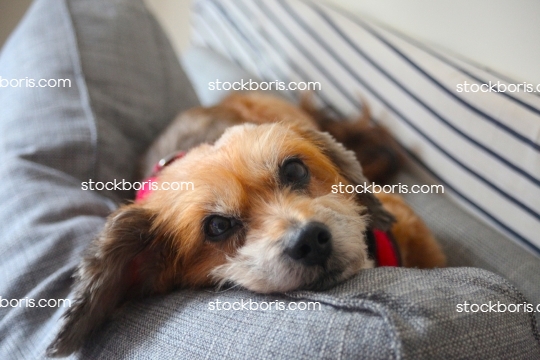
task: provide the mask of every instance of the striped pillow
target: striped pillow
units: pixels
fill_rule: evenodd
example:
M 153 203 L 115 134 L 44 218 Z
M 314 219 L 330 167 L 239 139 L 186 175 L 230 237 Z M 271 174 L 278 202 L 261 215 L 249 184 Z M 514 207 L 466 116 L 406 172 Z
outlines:
M 536 254 L 540 255 L 540 98 L 536 93 L 514 92 L 479 92 L 479 85 L 500 83 L 515 89 L 512 81 L 490 71 L 423 45 L 371 22 L 325 5 L 292 0 L 200 0 L 194 5 L 193 24 L 193 44 L 213 49 L 265 81 L 319 81 L 323 87 L 317 94 L 318 101 L 344 116 L 353 116 L 361 109 L 360 95 L 368 101 L 375 119 L 389 128 L 413 159 L 445 186 L 446 193 Z M 465 92 L 465 84 L 477 92 Z

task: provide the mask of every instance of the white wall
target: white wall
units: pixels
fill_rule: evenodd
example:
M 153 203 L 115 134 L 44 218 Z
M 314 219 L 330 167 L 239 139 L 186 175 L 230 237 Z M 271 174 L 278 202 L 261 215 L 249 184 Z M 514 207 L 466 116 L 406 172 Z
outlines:
M 400 31 L 414 38 L 437 45 L 515 79 L 540 85 L 540 0 L 324 0 L 325 2 L 357 12 Z

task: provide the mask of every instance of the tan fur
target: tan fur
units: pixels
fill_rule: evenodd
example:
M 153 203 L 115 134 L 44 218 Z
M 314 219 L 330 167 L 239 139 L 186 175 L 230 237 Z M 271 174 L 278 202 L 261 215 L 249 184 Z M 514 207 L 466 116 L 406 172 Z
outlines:
M 174 272 L 181 274 L 177 285 L 195 287 L 209 285 L 212 280 L 208 275 L 217 262 L 225 262 L 224 255 L 232 256 L 236 246 L 244 245 L 240 239 L 228 242 L 227 246 L 207 244 L 201 236 L 200 225 L 206 213 L 222 213 L 233 214 L 240 218 L 250 218 L 250 235 L 264 227 L 264 237 L 270 239 L 280 237 L 282 233 L 272 234 L 276 229 L 275 225 L 263 227 L 263 223 L 273 223 L 268 220 L 272 213 L 281 212 L 291 221 L 304 222 L 308 219 L 314 217 L 313 204 L 291 194 L 288 198 L 277 199 L 279 185 L 274 175 L 282 160 L 291 154 L 301 154 L 311 171 L 312 177 L 308 190 L 314 199 L 330 194 L 332 184 L 342 182 L 347 183 L 329 159 L 321 155 L 319 148 L 312 143 L 304 140 L 288 125 L 267 125 L 230 128 L 213 147 L 204 146 L 192 150 L 184 159 L 167 167 L 160 176 L 160 181 L 189 181 L 195 184 L 195 191 L 155 191 L 142 206 L 156 214 L 153 226 L 166 229 L 176 243 L 170 245 L 176 249 L 177 259 Z M 335 196 L 345 203 L 350 195 Z M 278 222 L 284 220 L 280 216 L 274 215 Z M 258 169 L 251 164 L 262 164 Z M 276 291 L 276 288 L 269 288 L 265 291 Z M 246 239 L 248 243 L 255 235 Z M 358 229 L 359 235 L 364 229 Z M 246 153 L 245 148 L 252 150 Z
M 49 350 L 50 356 L 66 355 L 78 349 L 82 343 L 117 307 L 130 298 L 169 291 L 177 287 L 197 288 L 230 282 L 260 293 L 280 292 L 298 289 L 324 289 L 348 278 L 362 269 L 373 267 L 374 263 L 368 256 L 364 233 L 370 227 L 394 232 L 407 266 L 423 267 L 444 266 L 444 258 L 429 231 L 417 216 L 398 197 L 378 196 L 384 205 L 372 194 L 332 194 L 332 185 L 340 183 L 354 185 L 368 182 L 354 153 L 346 149 L 329 134 L 320 132 L 316 123 L 306 112 L 280 99 L 255 94 L 231 96 L 215 107 L 193 109 L 181 115 L 152 146 L 143 162 L 147 174 L 151 163 L 175 150 L 189 150 L 185 156 L 167 166 L 159 174 L 157 182 L 192 182 L 194 190 L 154 191 L 141 202 L 121 207 L 109 217 L 106 227 L 89 249 L 78 270 L 75 286 L 74 306 L 66 312 L 64 326 Z M 324 243 L 330 245 L 321 263 L 300 262 L 286 251 L 313 224 L 326 233 Z M 234 219 L 236 224 L 227 237 L 219 241 L 208 237 L 204 222 L 216 215 Z M 285 182 L 281 171 L 290 158 L 302 165 L 309 175 L 299 188 Z M 309 240 L 321 241 L 319 232 Z

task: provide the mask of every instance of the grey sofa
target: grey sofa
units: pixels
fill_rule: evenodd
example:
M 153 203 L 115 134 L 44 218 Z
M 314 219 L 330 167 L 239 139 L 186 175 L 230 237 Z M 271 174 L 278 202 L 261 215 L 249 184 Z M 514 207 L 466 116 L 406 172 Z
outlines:
M 136 162 L 152 140 L 178 112 L 198 104 L 197 96 L 161 29 L 140 0 L 36 0 L 0 54 L 0 77 L 10 79 L 69 79 L 71 87 L 46 87 L 11 86 L 0 88 L 0 293 L 1 299 L 64 299 L 70 296 L 71 277 L 84 248 L 102 228 L 106 217 L 118 204 L 134 198 L 131 192 L 81 190 L 82 181 L 136 180 Z M 382 268 L 369 270 L 327 292 L 296 292 L 263 296 L 239 289 L 220 292 L 210 289 L 195 291 L 180 290 L 164 296 L 155 296 L 126 304 L 73 358 L 90 359 L 295 358 L 440 359 L 531 359 L 540 357 L 539 335 L 533 312 L 460 312 L 458 306 L 466 303 L 539 304 L 539 260 L 463 212 L 441 195 L 414 195 L 406 199 L 428 223 L 442 243 L 453 267 L 434 271 Z M 0 306 L 0 359 L 32 359 L 45 357 L 45 350 L 58 329 L 63 307 Z M 217 300 L 230 303 L 250 300 L 261 302 L 318 302 L 321 309 L 306 311 L 266 310 L 213 311 L 209 304 Z M 194 50 L 184 58 L 185 69 L 198 90 L 208 71 L 196 71 L 195 64 L 220 58 L 206 51 Z M 242 71 L 226 63 L 212 70 L 226 72 L 227 76 L 243 76 Z M 400 181 L 417 181 L 405 172 Z

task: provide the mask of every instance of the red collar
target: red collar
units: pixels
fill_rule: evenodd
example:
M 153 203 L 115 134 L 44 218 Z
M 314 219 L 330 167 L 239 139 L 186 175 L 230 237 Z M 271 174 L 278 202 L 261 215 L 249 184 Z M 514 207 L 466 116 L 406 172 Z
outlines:
M 401 258 L 398 247 L 391 233 L 376 229 L 367 231 L 366 236 L 369 256 L 376 262 L 376 266 L 382 266 L 401 267 Z
M 157 181 L 157 176 L 162 169 L 177 160 L 185 156 L 186 152 L 184 151 L 178 151 L 167 156 L 161 159 L 154 167 L 151 176 L 144 181 L 140 189 L 136 193 L 135 201 L 139 202 L 146 198 L 154 189 L 152 183 Z

